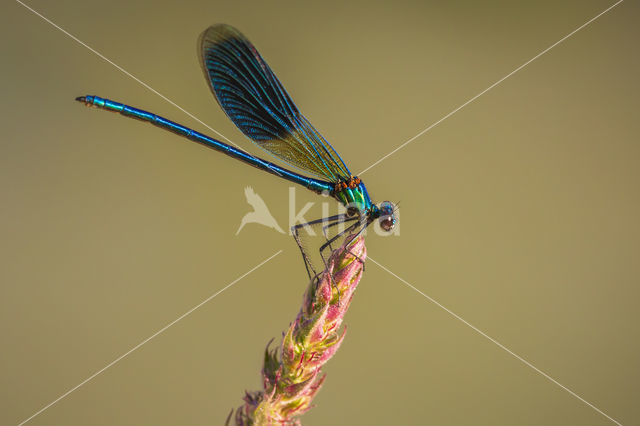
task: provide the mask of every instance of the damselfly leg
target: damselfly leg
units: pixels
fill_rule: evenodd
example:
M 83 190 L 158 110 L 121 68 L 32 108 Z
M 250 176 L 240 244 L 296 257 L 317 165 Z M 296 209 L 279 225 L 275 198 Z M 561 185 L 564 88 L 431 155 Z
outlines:
M 332 216 L 314 220 L 309 222 L 298 224 L 291 227 L 291 231 L 295 241 L 298 246 L 305 264 L 306 270 L 310 279 L 315 279 L 318 275 L 309 256 L 305 248 L 301 238 L 301 229 L 320 224 L 323 224 L 322 230 L 324 238 L 328 241 L 327 231 L 330 227 L 350 222 L 357 219 L 357 217 L 352 217 L 345 214 L 338 214 Z M 322 258 L 324 267 L 326 268 L 327 264 L 324 258 Z

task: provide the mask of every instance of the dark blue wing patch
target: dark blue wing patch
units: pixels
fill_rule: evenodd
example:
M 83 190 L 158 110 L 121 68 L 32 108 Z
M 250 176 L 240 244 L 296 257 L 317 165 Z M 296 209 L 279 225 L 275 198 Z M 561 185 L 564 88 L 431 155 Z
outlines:
M 239 31 L 228 25 L 220 24 L 208 28 L 201 36 L 200 47 L 202 66 L 211 88 L 219 104 L 236 126 L 257 145 L 279 158 L 286 163 L 332 182 L 344 181 L 350 177 L 350 172 L 337 153 L 329 144 L 299 111 L 280 82 L 255 48 Z

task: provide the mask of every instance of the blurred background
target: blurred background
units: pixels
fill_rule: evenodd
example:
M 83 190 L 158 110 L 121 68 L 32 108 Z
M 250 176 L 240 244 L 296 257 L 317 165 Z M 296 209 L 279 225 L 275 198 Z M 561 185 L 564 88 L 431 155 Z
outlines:
M 1 7 L 2 81 L 0 164 L 1 205 L 0 214 L 0 424 L 20 423 L 278 251 L 283 252 L 31 420 L 32 425 L 221 425 L 231 409 L 240 405 L 244 390 L 259 389 L 263 349 L 270 338 L 279 338 L 297 312 L 307 278 L 293 238 L 252 223 L 235 236 L 242 217 L 250 210 L 243 191 L 249 185 L 262 197 L 281 227 L 288 226 L 288 183 L 148 125 L 84 107 L 72 100 L 78 95 L 95 94 L 144 108 L 214 136 L 211 131 L 18 3 L 7 0 Z M 639 318 L 640 195 L 638 5 L 626 1 L 361 176 L 375 200 L 401 201 L 400 236 L 367 238 L 369 256 L 623 424 L 637 424 L 640 417 Z M 209 25 L 223 21 L 239 28 L 256 45 L 307 117 L 335 147 L 355 174 L 361 171 L 614 3 L 609 1 L 475 2 L 247 2 L 213 1 L 157 2 L 28 0 L 28 5 L 244 148 L 259 154 L 219 109 L 202 74 L 196 52 L 197 37 Z M 304 425 L 607 425 L 609 420 L 370 261 L 345 321 L 349 328 L 345 342 L 326 370 L 329 375 L 313 409 L 302 418 Z M 320 217 L 319 196 L 297 190 L 296 206 L 316 202 L 305 218 Z

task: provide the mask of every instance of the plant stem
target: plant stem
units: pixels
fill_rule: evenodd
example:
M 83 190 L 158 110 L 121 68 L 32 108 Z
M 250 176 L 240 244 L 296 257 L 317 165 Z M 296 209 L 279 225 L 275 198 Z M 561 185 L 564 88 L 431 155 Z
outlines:
M 325 375 L 320 373 L 322 366 L 335 354 L 344 338 L 347 329 L 339 330 L 362 274 L 366 252 L 363 236 L 353 241 L 349 240 L 331 254 L 326 268 L 317 279 L 312 280 L 304 294 L 302 306 L 295 320 L 283 336 L 281 345 L 273 350 L 269 349 L 271 342 L 267 345 L 262 372 L 264 390 L 245 393 L 244 404 L 228 416 L 227 425 L 233 419 L 237 426 L 278 424 L 285 425 L 299 425 L 300 421 L 296 418 L 310 409 L 312 401 L 325 380 Z

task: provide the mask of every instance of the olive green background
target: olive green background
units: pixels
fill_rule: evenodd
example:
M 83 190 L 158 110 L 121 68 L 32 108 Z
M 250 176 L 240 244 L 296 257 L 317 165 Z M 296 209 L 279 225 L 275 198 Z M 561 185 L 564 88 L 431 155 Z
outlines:
M 289 184 L 154 127 L 79 105 L 73 98 L 85 94 L 104 96 L 161 114 L 206 133 L 212 132 L 16 2 L 6 0 L 0 8 L 1 80 L 0 213 L 0 424 L 18 424 L 278 251 L 282 253 L 28 422 L 34 425 L 221 425 L 231 408 L 240 405 L 244 389 L 259 389 L 262 352 L 267 342 L 281 333 L 294 318 L 307 281 L 294 240 L 265 227 L 249 224 L 235 237 L 241 217 L 250 210 L 242 191 L 250 185 L 261 195 L 282 227 L 287 227 Z M 640 425 L 640 287 L 640 195 L 638 5 L 626 1 L 361 176 L 375 200 L 402 201 L 400 237 L 368 236 L 369 256 L 620 422 Z M 222 113 L 209 91 L 197 61 L 196 39 L 208 25 L 222 21 L 237 26 L 254 42 L 304 112 L 356 174 L 614 3 L 608 1 L 534 2 L 249 2 L 217 1 L 157 2 L 28 0 L 30 6 L 249 151 L 259 153 Z M 346 320 L 349 330 L 342 348 L 327 366 L 328 379 L 303 423 L 309 425 L 605 425 L 613 423 L 370 261 Z M 297 207 L 320 198 L 309 192 L 297 191 Z

